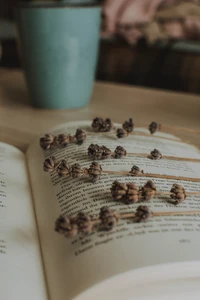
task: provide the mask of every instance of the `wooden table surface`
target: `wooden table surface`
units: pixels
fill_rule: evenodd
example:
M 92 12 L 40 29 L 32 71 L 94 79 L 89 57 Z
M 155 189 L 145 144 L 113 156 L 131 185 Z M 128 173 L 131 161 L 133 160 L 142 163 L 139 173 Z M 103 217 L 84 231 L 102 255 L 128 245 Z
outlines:
M 121 85 L 98 83 L 95 84 L 93 95 L 89 105 L 84 108 L 73 110 L 43 110 L 32 107 L 30 101 L 22 72 L 17 70 L 12 70 L 0 69 L 0 140 L 13 145 L 24 151 L 25 151 L 32 140 L 41 132 L 48 132 L 48 128 L 66 122 L 74 120 L 85 120 L 92 119 L 97 116 L 105 117 L 109 117 L 115 122 L 122 123 L 132 116 L 136 126 L 139 127 L 147 125 L 152 121 L 156 121 L 162 124 L 181 126 L 200 130 L 200 95 L 173 93 L 164 91 Z M 174 132 L 173 133 L 190 143 L 192 143 L 200 147 L 200 142 L 199 135 L 182 132 Z

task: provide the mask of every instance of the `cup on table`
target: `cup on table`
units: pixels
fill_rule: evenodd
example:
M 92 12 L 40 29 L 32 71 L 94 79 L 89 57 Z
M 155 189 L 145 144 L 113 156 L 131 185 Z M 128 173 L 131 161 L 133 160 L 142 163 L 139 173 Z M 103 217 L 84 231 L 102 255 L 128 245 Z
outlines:
M 19 49 L 21 53 L 23 65 L 27 82 L 33 105 L 37 107 L 58 109 L 69 108 L 76 108 L 88 105 L 92 92 L 98 53 L 99 38 L 101 15 L 101 7 L 96 0 L 72 0 L 70 1 L 38 2 L 21 2 L 16 8 L 16 17 L 18 32 Z

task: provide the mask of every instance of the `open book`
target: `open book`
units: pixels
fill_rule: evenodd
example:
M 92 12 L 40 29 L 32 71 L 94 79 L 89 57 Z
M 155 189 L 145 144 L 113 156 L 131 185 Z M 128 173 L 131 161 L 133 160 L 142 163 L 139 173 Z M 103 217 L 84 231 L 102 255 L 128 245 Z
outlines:
M 200 158 L 200 151 L 196 148 L 182 142 L 174 136 L 160 132 L 152 136 L 132 135 L 120 140 L 113 134 L 98 134 L 88 135 L 86 141 L 80 146 L 74 143 L 70 144 L 65 148 L 58 148 L 46 151 L 42 150 L 39 145 L 39 138 L 29 148 L 25 155 L 14 147 L 3 143 L 0 144 L 0 285 L 0 299 L 5 300 L 19 299 L 26 300 L 113 299 L 200 299 L 200 215 L 185 216 L 183 211 L 200 209 L 200 201 L 199 196 L 190 196 L 177 207 L 167 202 L 165 197 L 159 195 L 146 204 L 155 212 L 174 211 L 182 211 L 184 215 L 176 216 L 155 217 L 144 223 L 135 223 L 130 221 L 120 220 L 116 228 L 110 232 L 96 231 L 84 238 L 77 237 L 72 239 L 66 239 L 54 231 L 55 221 L 59 215 L 64 214 L 75 216 L 80 210 L 93 215 L 98 214 L 101 207 L 106 205 L 120 212 L 127 212 L 134 211 L 138 204 L 125 205 L 112 200 L 110 189 L 113 181 L 133 182 L 140 186 L 148 180 L 144 177 L 136 177 L 113 175 L 102 175 L 100 181 L 95 184 L 91 183 L 86 177 L 76 179 L 57 176 L 43 172 L 43 160 L 53 154 L 58 159 L 66 158 L 70 164 L 78 163 L 87 168 L 92 163 L 87 154 L 87 148 L 92 143 L 106 146 L 111 149 L 115 149 L 119 145 L 123 146 L 128 152 L 143 153 L 148 153 L 155 148 L 159 149 L 163 155 L 170 155 L 182 157 Z M 132 165 L 136 165 L 145 170 L 145 172 L 196 178 L 200 178 L 200 163 L 164 160 L 154 161 L 140 157 L 127 156 L 122 159 L 109 159 L 98 162 L 107 170 L 129 171 Z M 87 132 L 91 131 L 91 122 L 85 121 L 66 124 L 49 131 L 54 134 L 67 133 L 74 134 L 77 128 L 84 128 Z M 170 180 L 153 178 L 154 183 L 162 191 L 170 190 L 172 184 L 177 180 Z M 185 187 L 186 191 L 200 191 L 200 183 L 191 181 L 178 181 Z M 144 128 L 134 130 L 139 133 L 149 133 Z

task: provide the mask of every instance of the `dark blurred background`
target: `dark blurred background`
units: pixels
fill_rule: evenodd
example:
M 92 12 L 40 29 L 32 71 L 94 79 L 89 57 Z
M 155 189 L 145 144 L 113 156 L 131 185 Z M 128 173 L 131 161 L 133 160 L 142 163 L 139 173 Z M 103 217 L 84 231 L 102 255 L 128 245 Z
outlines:
M 179 13 L 174 15 L 169 11 L 170 17 L 165 13 L 163 22 L 162 16 L 156 19 L 156 23 L 146 23 L 141 25 L 141 23 L 126 28 L 128 33 L 136 29 L 140 31 L 138 38 L 130 40 L 127 34 L 122 35 L 117 32 L 110 34 L 105 34 L 104 28 L 102 34 L 100 45 L 100 51 L 96 77 L 97 80 L 158 88 L 195 93 L 200 93 L 200 8 L 199 1 L 178 1 L 178 3 L 172 3 L 168 8 L 177 10 L 177 6 L 181 8 L 181 18 Z M 14 24 L 13 7 L 15 4 L 16 0 L 0 0 L 0 40 L 2 55 L 0 62 L 0 67 L 15 68 L 21 68 L 21 63 L 18 55 L 16 43 L 16 33 Z M 174 33 L 177 27 L 173 27 L 174 21 L 184 27 L 188 15 L 191 27 L 191 17 L 195 19 L 195 26 L 192 27 L 194 34 L 190 34 L 186 36 L 175 36 Z M 153 38 L 153 43 L 149 36 L 149 28 L 152 28 L 152 24 L 163 30 L 170 27 L 171 32 L 164 38 Z M 186 3 L 196 5 L 199 10 L 194 11 L 196 7 L 190 7 L 183 6 L 185 10 L 183 10 L 181 5 Z

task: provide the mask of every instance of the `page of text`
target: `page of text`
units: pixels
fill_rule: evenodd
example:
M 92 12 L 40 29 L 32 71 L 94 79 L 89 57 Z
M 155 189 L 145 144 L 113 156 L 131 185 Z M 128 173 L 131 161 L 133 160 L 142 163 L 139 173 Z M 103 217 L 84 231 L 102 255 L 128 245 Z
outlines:
M 55 220 L 60 214 L 74 216 L 80 211 L 93 215 L 98 215 L 101 207 L 106 205 L 122 213 L 135 211 L 139 203 L 127 205 L 112 200 L 110 189 L 113 181 L 117 180 L 121 182 L 133 182 L 139 186 L 143 185 L 149 179 L 144 177 L 137 178 L 128 176 L 110 175 L 102 174 L 100 181 L 94 184 L 86 177 L 75 179 L 63 177 L 43 172 L 43 160 L 53 155 L 59 160 L 65 158 L 70 164 L 77 163 L 84 167 L 89 167 L 91 162 L 87 154 L 87 149 L 90 144 L 104 145 L 114 151 L 117 145 L 121 145 L 130 153 L 149 153 L 155 148 L 161 151 L 163 155 L 200 158 L 198 150 L 194 147 L 175 140 L 158 139 L 153 136 L 148 137 L 133 135 L 123 139 L 117 139 L 115 134 L 103 134 L 88 134 L 87 138 L 83 145 L 79 146 L 73 143 L 64 148 L 59 148 L 52 150 L 42 151 L 37 140 L 30 148 L 27 154 L 36 209 L 48 283 L 50 294 L 53 300 L 71 299 L 85 289 L 114 275 L 137 268 L 160 264 L 196 260 L 200 260 L 200 246 L 199 242 L 200 222 L 200 215 L 188 216 L 184 215 L 184 210 L 193 210 L 200 209 L 199 196 L 190 196 L 181 204 L 176 207 L 168 202 L 169 196 L 158 196 L 148 202 L 143 202 L 155 212 L 174 211 L 182 211 L 183 215 L 178 216 L 155 217 L 144 223 L 135 223 L 131 220 L 121 220 L 112 232 L 95 232 L 84 238 L 79 237 L 68 240 L 54 232 Z M 180 161 L 172 161 L 164 159 L 157 161 L 135 156 L 128 155 L 122 159 L 110 159 L 99 161 L 103 170 L 129 171 L 133 165 L 137 165 L 147 173 L 152 173 L 199 178 L 200 174 L 200 163 Z M 58 129 L 53 133 L 69 133 L 74 134 L 77 128 L 81 128 L 91 132 L 88 122 L 72 124 L 70 128 L 64 127 Z M 173 183 L 178 181 L 153 178 L 158 190 L 169 191 Z M 188 191 L 200 191 L 200 183 L 189 181 L 178 182 Z
M 0 143 L 0 271 L 0 299 L 7 300 L 23 299 L 36 300 L 43 300 L 47 299 L 47 295 L 39 243 L 33 207 L 31 192 L 24 154 L 20 151 L 12 146 Z

